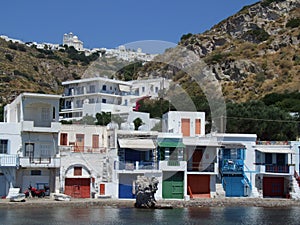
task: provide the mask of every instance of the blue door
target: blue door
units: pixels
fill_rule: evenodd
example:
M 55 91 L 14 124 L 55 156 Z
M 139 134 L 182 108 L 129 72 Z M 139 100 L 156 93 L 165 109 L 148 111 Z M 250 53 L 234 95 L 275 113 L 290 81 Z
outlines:
M 135 198 L 135 195 L 133 195 L 132 190 L 133 187 L 131 186 L 133 185 L 119 184 L 119 198 L 131 199 Z
M 226 198 L 227 197 L 241 197 L 245 195 L 244 192 L 244 186 L 243 179 L 245 179 L 241 176 L 239 177 L 223 177 L 224 181 L 224 185 Z

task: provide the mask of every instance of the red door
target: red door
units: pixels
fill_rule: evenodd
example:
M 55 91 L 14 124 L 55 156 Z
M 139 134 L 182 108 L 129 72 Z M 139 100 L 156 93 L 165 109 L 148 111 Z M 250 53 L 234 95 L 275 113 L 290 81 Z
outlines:
M 210 175 L 201 175 L 189 174 L 187 178 L 188 190 L 189 190 L 193 193 L 189 193 L 195 198 L 209 198 L 210 196 Z
M 74 198 L 90 198 L 90 178 L 66 178 L 65 181 L 65 194 L 69 195 Z
M 266 197 L 284 197 L 284 178 L 282 177 L 264 177 L 263 180 L 263 196 Z

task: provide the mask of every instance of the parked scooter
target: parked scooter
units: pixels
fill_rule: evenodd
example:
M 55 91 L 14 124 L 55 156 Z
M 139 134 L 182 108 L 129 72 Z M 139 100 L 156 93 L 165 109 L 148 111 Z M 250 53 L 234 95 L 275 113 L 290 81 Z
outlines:
M 37 197 L 42 198 L 40 197 L 45 197 L 47 190 L 49 190 L 49 187 L 45 186 L 44 185 L 44 189 L 39 189 L 35 188 L 30 185 L 28 188 L 29 189 L 24 192 L 25 196 L 25 197 L 29 197 L 31 195 L 33 197 Z

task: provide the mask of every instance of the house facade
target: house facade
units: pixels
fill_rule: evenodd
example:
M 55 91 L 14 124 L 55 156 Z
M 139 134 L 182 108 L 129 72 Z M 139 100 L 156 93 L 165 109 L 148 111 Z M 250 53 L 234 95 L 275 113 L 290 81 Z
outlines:
M 58 147 L 58 134 L 60 130 L 59 115 L 59 100 L 61 96 L 57 95 L 47 95 L 41 94 L 23 93 L 16 98 L 12 103 L 5 106 L 4 111 L 4 123 L 0 124 L 2 132 L 1 141 L 4 154 L 1 157 L 1 169 L 6 178 L 6 191 L 8 182 L 11 187 L 20 187 L 23 192 L 30 185 L 40 189 L 47 185 L 52 193 L 57 187 L 59 179 L 60 157 Z M 3 129 L 7 129 L 4 134 Z
M 114 141 L 114 130 L 107 129 L 107 126 L 85 125 L 74 124 L 72 125 L 62 125 L 59 137 L 59 143 L 61 159 L 60 178 L 60 191 L 75 198 L 91 198 L 100 195 L 111 195 L 110 190 L 112 176 L 111 159 L 110 155 L 115 146 Z

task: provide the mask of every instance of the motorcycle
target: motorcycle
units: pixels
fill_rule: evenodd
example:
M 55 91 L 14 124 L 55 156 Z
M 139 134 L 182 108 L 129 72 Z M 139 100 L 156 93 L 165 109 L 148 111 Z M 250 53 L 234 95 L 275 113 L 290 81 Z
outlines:
M 29 197 L 31 195 L 33 197 L 38 197 L 40 198 L 43 197 L 41 198 L 45 197 L 46 193 L 49 189 L 49 187 L 45 186 L 44 185 L 44 189 L 38 189 L 34 187 L 32 187 L 31 185 L 27 188 L 29 189 L 24 192 L 25 196 L 25 197 Z

